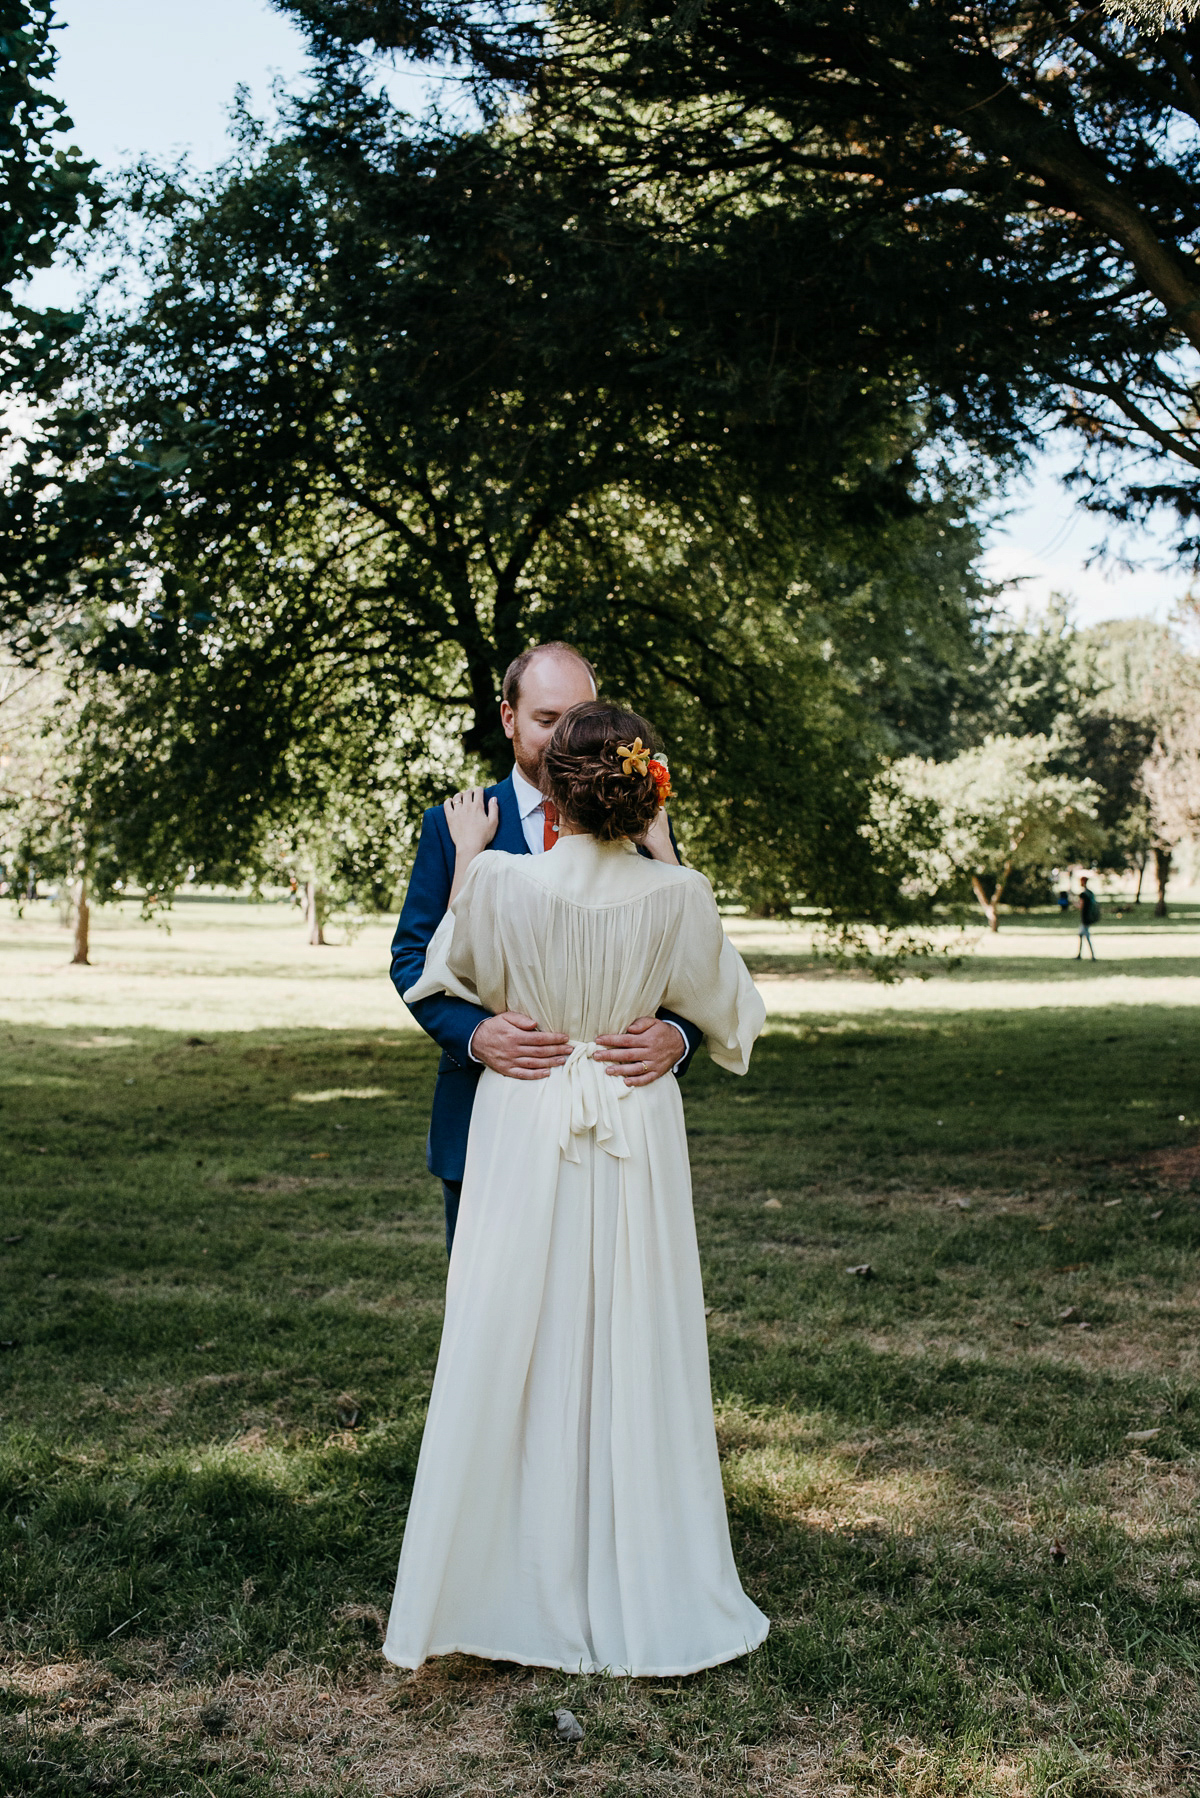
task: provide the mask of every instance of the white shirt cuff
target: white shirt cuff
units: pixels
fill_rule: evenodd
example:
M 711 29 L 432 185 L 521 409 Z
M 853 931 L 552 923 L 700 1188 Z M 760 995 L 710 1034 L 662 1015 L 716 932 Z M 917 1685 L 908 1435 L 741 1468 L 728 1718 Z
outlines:
M 473 1047 L 474 1037 L 478 1030 L 483 1025 L 481 1020 L 481 1024 L 477 1026 L 468 1042 L 467 1051 L 469 1060 L 476 1065 L 484 1065 L 481 1058 L 475 1054 Z

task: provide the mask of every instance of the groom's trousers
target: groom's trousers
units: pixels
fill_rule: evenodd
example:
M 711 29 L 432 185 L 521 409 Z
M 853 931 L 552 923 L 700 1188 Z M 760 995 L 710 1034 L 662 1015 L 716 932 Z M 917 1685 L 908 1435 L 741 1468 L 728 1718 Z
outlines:
M 444 1199 L 446 1244 L 447 1256 L 451 1253 L 457 1218 L 462 1187 L 462 1181 L 442 1180 L 442 1186 Z

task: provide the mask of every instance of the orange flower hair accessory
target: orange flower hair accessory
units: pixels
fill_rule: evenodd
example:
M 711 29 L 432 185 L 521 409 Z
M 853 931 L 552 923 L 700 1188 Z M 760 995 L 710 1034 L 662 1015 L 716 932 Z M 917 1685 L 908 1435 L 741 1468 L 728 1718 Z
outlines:
M 616 753 L 621 760 L 624 774 L 628 776 L 636 771 L 642 777 L 647 774 L 650 762 L 650 752 L 638 735 L 631 745 L 618 745 Z
M 669 770 L 664 758 L 653 758 L 648 763 L 648 772 L 655 783 L 657 789 L 659 804 L 663 805 L 672 795 L 672 790 Z

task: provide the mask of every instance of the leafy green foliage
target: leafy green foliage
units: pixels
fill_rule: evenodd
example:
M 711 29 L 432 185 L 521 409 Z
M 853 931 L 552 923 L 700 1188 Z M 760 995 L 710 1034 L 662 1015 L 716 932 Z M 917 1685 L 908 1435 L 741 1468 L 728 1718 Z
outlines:
M 679 107 L 675 130 L 621 146 L 660 172 L 669 157 L 690 173 L 705 167 L 757 186 L 827 183 L 865 228 L 891 207 L 905 210 L 912 272 L 903 290 L 918 319 L 929 321 L 928 279 L 935 266 L 944 274 L 943 300 L 963 318 L 956 347 L 963 373 L 947 387 L 960 429 L 978 405 L 1009 427 L 1021 415 L 1036 429 L 1055 419 L 1079 432 L 1081 469 L 1093 501 L 1125 515 L 1162 503 L 1175 506 L 1186 543 L 1200 457 L 1191 402 L 1192 359 L 1200 338 L 1195 237 L 1200 174 L 1195 130 L 1200 23 L 1181 16 L 1167 32 L 1142 34 L 1097 7 L 976 0 L 970 6 L 870 3 L 847 32 L 842 9 L 818 1 L 767 10 L 733 0 L 681 19 L 664 0 L 637 11 L 586 2 L 569 13 L 578 26 L 553 61 L 576 105 L 598 81 L 623 106 L 661 99 Z M 1132 446 L 1149 475 L 1132 472 L 1124 454 Z M 940 370 L 926 363 L 935 405 Z M 987 311 L 992 334 L 969 332 Z M 1030 378 L 1053 384 L 1039 400 Z
M 0 292 L 9 297 L 12 286 L 38 268 L 48 267 L 63 233 L 77 222 L 81 197 L 89 193 L 88 177 L 95 164 L 82 164 L 77 150 L 62 151 L 55 140 L 73 127 L 62 103 L 43 86 L 53 71 L 55 56 L 50 40 L 52 7 L 37 0 L 6 0 L 0 15 L 0 195 L 6 216 L 6 228 L 0 240 Z
M 929 860 L 927 875 L 937 890 L 953 892 L 956 882 L 969 885 L 993 930 L 998 927 L 997 909 L 1013 871 L 1040 868 L 1101 847 L 1105 838 L 1097 817 L 1099 788 L 1093 780 L 1053 771 L 1060 747 L 1050 738 L 997 736 L 941 764 L 910 757 L 895 764 L 890 775 L 902 791 L 933 804 L 939 817 L 938 847 Z
M 1174 631 L 1147 621 L 1130 619 L 1096 627 L 1081 638 L 1080 649 L 1092 672 L 1094 697 L 1080 728 L 1085 743 L 1096 744 L 1096 764 L 1107 783 L 1116 816 L 1112 827 L 1114 843 L 1127 851 L 1127 861 L 1144 868 L 1149 852 L 1154 855 L 1159 892 L 1156 910 L 1163 915 L 1173 853 L 1181 842 L 1192 835 L 1200 818 L 1200 662 Z
M 469 9 L 476 39 L 467 41 L 457 0 L 386 0 L 374 7 L 288 0 L 328 55 L 351 46 L 407 43 L 415 55 L 473 56 L 482 79 L 514 79 L 532 96 L 543 129 L 565 147 L 571 135 L 604 149 L 619 181 L 655 183 L 702 236 L 724 208 L 764 212 L 785 239 L 815 193 L 826 196 L 843 258 L 841 296 L 861 335 L 863 367 L 877 349 L 906 360 L 934 412 L 969 442 L 1010 458 L 1017 438 L 1059 421 L 1076 431 L 1090 501 L 1127 516 L 1162 503 L 1175 508 L 1189 554 L 1200 450 L 1193 402 L 1194 354 L 1200 342 L 1198 63 L 1200 23 L 1192 6 L 1096 6 L 1008 0 L 866 0 L 852 15 L 828 0 L 721 0 L 696 8 L 658 0 L 631 7 L 608 0 L 565 0 L 539 43 L 524 17 L 503 5 Z
M 95 222 L 101 202 L 93 162 L 85 161 L 75 147 L 63 148 L 59 140 L 73 128 L 64 105 L 46 88 L 56 60 L 51 40 L 53 8 L 48 0 L 2 0 L 0 7 L 0 266 L 0 378 L 5 388 L 18 386 L 39 399 L 52 391 L 59 368 L 56 354 L 81 321 L 57 310 L 37 313 L 14 300 L 13 290 L 37 270 L 48 268 L 70 230 L 86 221 Z
M 1081 631 L 1073 627 L 1065 604 L 1056 601 L 1043 615 L 1017 623 L 1001 616 L 986 621 L 967 671 L 948 669 L 941 704 L 931 712 L 932 743 L 917 753 L 943 761 L 996 737 L 1030 739 L 1032 761 L 1043 759 L 1039 744 L 1053 741 L 1044 767 L 1048 774 L 1092 783 L 1093 819 L 1080 835 L 1064 829 L 1046 855 L 1061 861 L 1082 860 L 1109 870 L 1143 869 L 1156 843 L 1176 842 L 1189 828 L 1188 782 L 1194 786 L 1187 720 L 1195 712 L 1196 666 L 1179 637 L 1163 627 L 1132 621 Z M 1044 892 L 1051 859 L 1016 863 L 1004 885 L 1009 903 L 1035 902 Z

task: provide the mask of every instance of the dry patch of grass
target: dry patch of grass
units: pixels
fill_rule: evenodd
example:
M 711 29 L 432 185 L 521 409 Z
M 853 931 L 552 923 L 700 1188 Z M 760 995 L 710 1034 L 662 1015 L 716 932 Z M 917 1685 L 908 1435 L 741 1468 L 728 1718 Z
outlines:
M 1182 1147 L 1161 1151 L 1147 1158 L 1143 1165 L 1167 1185 L 1182 1188 L 1189 1188 L 1193 1182 L 1200 1182 L 1200 1143 L 1193 1143 Z
M 1032 1747 L 1028 1753 L 939 1749 L 905 1734 L 866 1735 L 853 1712 L 829 1718 L 799 1704 L 777 1719 L 770 1740 L 739 1739 L 740 1731 L 713 1729 L 702 1716 L 702 1676 L 670 1685 L 624 1680 L 591 1684 L 584 1703 L 578 1683 L 553 1674 L 451 1655 L 410 1674 L 387 1669 L 369 1652 L 333 1677 L 320 1668 L 289 1665 L 286 1652 L 261 1671 L 203 1683 L 178 1674 L 161 1642 L 131 1643 L 130 1651 L 157 1680 L 113 1678 L 99 1661 L 38 1663 L 11 1657 L 0 1669 L 0 1683 L 27 1703 L 0 1726 L 9 1744 L 24 1735 L 37 1767 L 67 1753 L 91 1770 L 88 1787 L 103 1792 L 124 1787 L 125 1749 L 153 1744 L 154 1772 L 195 1794 L 244 1790 L 338 1798 L 530 1798 L 535 1792 L 577 1792 L 593 1798 L 670 1798 L 698 1792 L 712 1798 L 1033 1798 L 1178 1798 L 1190 1774 L 1188 1751 L 1146 1759 L 1074 1749 L 1069 1743 Z M 584 1741 L 566 1746 L 554 1737 L 554 1712 L 573 1705 L 585 1724 Z M 382 1614 L 359 1608 L 354 1618 L 372 1635 L 382 1629 Z M 1057 1718 L 1053 1707 L 1041 1706 L 1038 1723 L 1052 1735 Z

